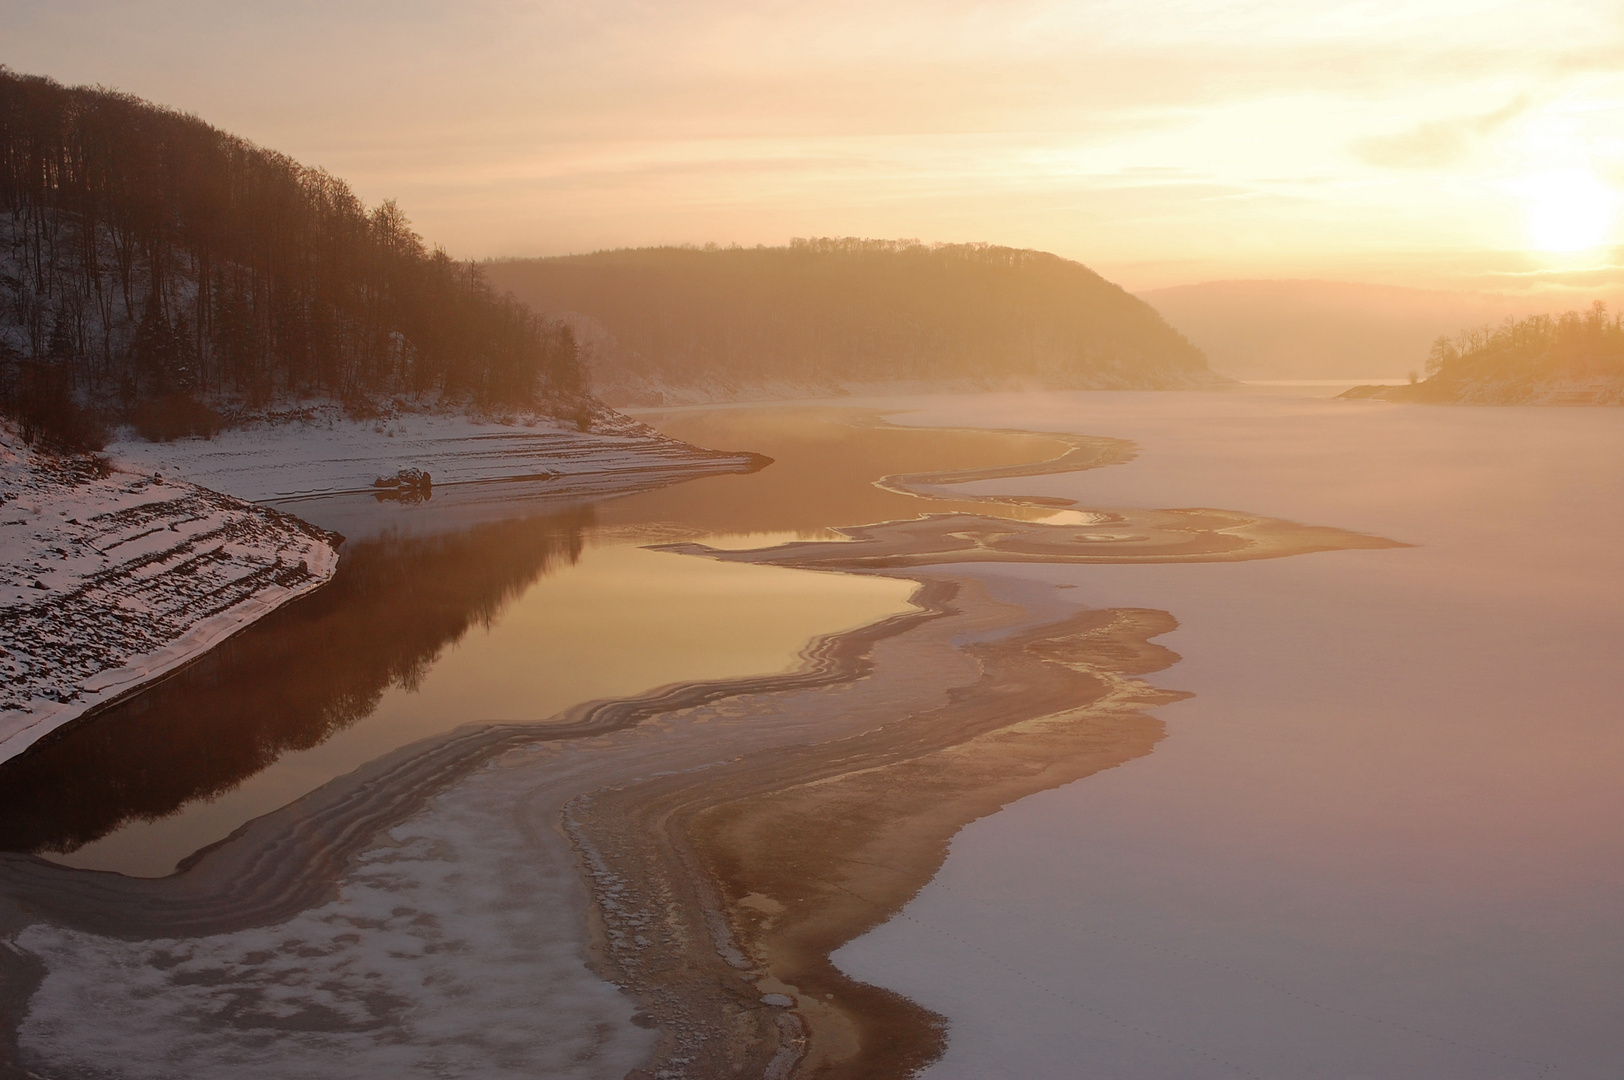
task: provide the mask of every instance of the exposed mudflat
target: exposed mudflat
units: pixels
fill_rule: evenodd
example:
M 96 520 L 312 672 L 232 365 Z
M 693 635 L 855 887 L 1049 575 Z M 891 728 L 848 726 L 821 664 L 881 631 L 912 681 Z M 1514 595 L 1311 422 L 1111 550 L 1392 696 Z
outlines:
M 764 751 L 701 771 L 655 778 L 584 796 L 569 805 L 568 829 L 585 856 L 600 897 L 600 955 L 616 982 L 631 989 L 668 1034 L 652 1073 L 676 1076 L 903 1076 L 939 1055 L 944 1033 L 942 1019 L 895 994 L 847 978 L 829 962 L 829 952 L 893 915 L 931 878 L 961 826 L 1016 799 L 1149 753 L 1163 728 L 1140 709 L 1179 698 L 1136 679 L 1177 659 L 1147 639 L 1174 626 L 1164 612 L 1108 611 L 1015 631 L 966 649 L 979 675 L 933 706 L 931 693 L 897 703 L 901 715 L 878 728 L 823 742 Z M 968 623 L 991 618 L 982 598 L 962 593 L 948 610 Z
M 188 1070 L 226 1068 L 234 1054 L 292 1023 L 309 1053 L 333 1052 L 372 1031 L 392 1030 L 416 1069 L 434 1060 L 427 1027 L 400 1025 L 493 962 L 542 973 L 557 959 L 511 954 L 498 912 L 551 922 L 521 893 L 492 901 L 491 919 L 455 924 L 430 903 L 446 878 L 517 861 L 557 875 L 561 859 L 548 825 L 561 819 L 593 894 L 593 960 L 660 1032 L 651 1072 L 696 1077 L 786 1073 L 806 1053 L 848 1075 L 884 1075 L 899 1061 L 926 1062 L 937 1048 L 938 1022 L 900 998 L 840 978 L 826 952 L 889 915 L 928 879 L 957 828 L 1009 800 L 1148 752 L 1161 727 L 1136 709 L 1175 697 L 1131 678 L 1174 659 L 1145 639 L 1172 626 L 1160 612 L 1096 612 L 1042 627 L 1020 606 L 991 600 L 972 578 L 940 577 L 921 594 L 922 611 L 817 644 L 798 673 L 685 687 L 580 709 L 562 726 L 490 726 L 398 753 L 252 824 L 167 879 L 81 873 L 25 856 L 4 856 L 4 926 L 44 967 L 11 961 L 7 981 L 34 989 L 19 1047 L 30 1067 L 87 1067 L 120 1040 Z M 454 969 L 417 987 L 378 969 L 376 934 L 396 940 L 393 953 Z M 516 1048 L 473 1038 L 457 1052 L 457 1067 L 492 1067 Z M 301 1076 L 298 1050 L 231 1075 Z M 497 804 L 513 808 L 513 829 L 467 826 Z M 150 972 L 141 994 L 109 994 L 129 969 Z M 98 1040 L 75 1039 L 72 1016 L 97 1013 Z M 899 782 L 915 785 L 906 807 L 873 796 Z M 552 1032 L 532 1032 L 521 1059 L 538 1063 Z M 458 866 L 474 839 L 495 849 Z M 221 1009 L 222 985 L 239 1006 Z
M 1089 512 L 1090 521 L 1080 525 L 1010 521 L 965 514 L 933 515 L 918 519 L 836 530 L 849 539 L 829 542 L 795 542 L 768 549 L 722 551 L 699 544 L 666 545 L 660 549 L 730 560 L 825 570 L 894 569 L 952 561 L 966 563 L 1039 563 L 1241 561 L 1320 551 L 1407 546 L 1399 542 L 1334 528 L 1310 526 L 1223 510 L 1191 509 Z
M 1178 658 L 1152 640 L 1178 625 L 1167 611 L 1128 607 L 1089 610 L 1056 602 L 1051 591 L 1000 585 L 1011 563 L 1077 561 L 1128 564 L 1262 559 L 1340 548 L 1392 546 L 1392 541 L 1229 511 L 1064 510 L 1062 521 L 1028 522 L 1072 501 L 983 495 L 1018 504 L 1019 513 L 938 515 L 846 530 L 851 539 L 732 551 L 699 546 L 683 549 L 714 558 L 918 581 L 914 611 L 812 642 L 795 670 L 674 685 L 570 708 L 547 723 L 477 723 L 397 750 L 243 827 L 158 880 L 73 870 L 30 855 L 0 855 L 0 978 L 15 1040 L 9 1059 L 42 1075 L 79 1075 L 111 1067 L 123 1075 L 303 1076 L 340 1054 L 362 1075 L 548 1075 L 591 1077 L 898 1076 L 932 1061 L 943 1049 L 944 1020 L 901 996 L 843 976 L 828 954 L 894 915 L 933 877 L 957 831 L 1007 803 L 1149 754 L 1164 728 L 1143 710 L 1183 696 L 1143 680 Z M 1062 454 L 1042 467 L 999 465 L 1007 476 L 1069 471 L 1124 458 L 1061 437 Z M 893 473 L 890 490 L 926 495 L 977 473 Z M 95 1039 L 77 1038 L 74 1017 L 97 1016 Z

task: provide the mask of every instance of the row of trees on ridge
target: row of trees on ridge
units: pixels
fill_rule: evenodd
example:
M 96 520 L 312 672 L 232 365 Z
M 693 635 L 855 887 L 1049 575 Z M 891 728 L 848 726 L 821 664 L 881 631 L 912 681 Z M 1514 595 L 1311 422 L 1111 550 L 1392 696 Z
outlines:
M 8 398 L 70 393 L 77 402 L 134 412 L 163 400 L 265 402 L 289 395 L 316 395 L 352 402 L 377 394 L 440 395 L 485 404 L 525 404 L 578 398 L 584 388 L 571 332 L 493 289 L 480 268 L 427 247 L 392 200 L 369 210 L 339 178 L 211 127 L 199 119 L 101 88 L 71 87 L 0 68 L 0 363 Z

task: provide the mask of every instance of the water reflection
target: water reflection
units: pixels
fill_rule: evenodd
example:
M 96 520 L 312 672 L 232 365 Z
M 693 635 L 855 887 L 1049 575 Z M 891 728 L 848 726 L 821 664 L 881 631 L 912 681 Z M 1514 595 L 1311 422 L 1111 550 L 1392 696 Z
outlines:
M 591 507 L 423 539 L 384 538 L 347 549 L 332 583 L 304 600 L 279 609 L 147 692 L 92 718 L 0 767 L 0 846 L 8 851 L 69 852 L 132 820 L 162 818 L 189 802 L 217 797 L 290 751 L 311 748 L 371 713 L 389 687 L 415 688 L 447 647 L 476 625 L 489 625 L 509 602 L 553 566 L 577 561 L 593 517 Z
M 601 504 L 599 520 L 604 527 L 658 522 L 718 537 L 773 533 L 807 539 L 827 536 L 830 528 L 914 517 L 924 513 L 967 512 L 1033 520 L 1052 515 L 1052 509 L 968 500 L 925 499 L 875 486 L 876 479 L 891 475 L 997 467 L 1052 459 L 1066 452 L 1070 445 L 1050 437 L 973 430 L 888 427 L 875 423 L 873 412 L 794 406 L 775 408 L 728 409 L 652 414 L 639 417 L 667 434 L 700 445 L 752 450 L 773 458 L 773 465 L 756 473 L 718 475 Z
M 545 719 L 583 700 L 630 695 L 665 684 L 788 669 L 807 640 L 905 611 L 911 586 L 901 581 L 732 564 L 644 550 L 640 544 L 676 535 L 732 547 L 828 534 L 829 528 L 959 509 L 1026 517 L 1047 516 L 1047 508 L 923 499 L 873 486 L 882 475 L 1011 465 L 1059 456 L 1067 445 L 1045 437 L 877 426 L 871 414 L 802 407 L 671 413 L 647 418 L 665 431 L 697 444 L 765 452 L 775 464 L 757 473 L 713 476 L 574 509 L 538 513 L 535 503 L 513 503 L 511 520 L 471 522 L 454 531 L 351 541 L 330 586 L 265 618 L 189 667 L 120 706 L 71 727 L 0 768 L 0 849 L 37 852 L 70 864 L 147 875 L 167 874 L 178 859 L 391 749 L 472 721 Z

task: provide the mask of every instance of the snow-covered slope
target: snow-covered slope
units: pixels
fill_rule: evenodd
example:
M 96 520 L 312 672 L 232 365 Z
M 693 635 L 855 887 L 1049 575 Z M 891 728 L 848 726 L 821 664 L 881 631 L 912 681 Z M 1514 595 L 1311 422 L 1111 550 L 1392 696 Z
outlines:
M 59 458 L 35 452 L 0 425 L 0 761 L 13 756 L 73 718 L 189 660 L 268 611 L 330 579 L 337 565 L 337 537 L 288 515 L 190 484 L 92 458 Z
M 266 419 L 215 436 L 159 443 L 131 440 L 109 446 L 107 460 L 38 454 L 0 426 L 0 761 L 14 756 L 66 722 L 188 661 L 260 616 L 332 577 L 339 536 L 304 520 L 307 516 L 351 535 L 464 525 L 482 512 L 511 514 L 522 500 L 595 498 L 710 473 L 747 471 L 763 464 L 755 454 L 713 452 L 673 440 L 618 414 L 602 411 L 588 433 L 542 418 L 507 424 L 415 412 L 366 422 L 348 418 L 335 406 L 318 406 L 275 421 Z M 431 474 L 432 485 L 388 489 L 374 484 L 407 469 Z

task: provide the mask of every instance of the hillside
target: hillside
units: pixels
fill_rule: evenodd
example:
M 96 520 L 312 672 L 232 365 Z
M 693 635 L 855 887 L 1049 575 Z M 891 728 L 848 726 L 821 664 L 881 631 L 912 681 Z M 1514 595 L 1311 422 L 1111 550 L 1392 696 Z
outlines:
M 56 427 L 59 442 L 90 444 L 98 422 L 129 421 L 156 438 L 205 430 L 220 423 L 217 413 L 289 397 L 317 397 L 364 407 L 370 399 L 402 396 L 457 405 L 533 407 L 555 415 L 583 409 L 581 374 L 569 332 L 492 289 L 479 268 L 427 248 L 392 201 L 368 210 L 340 179 L 213 128 L 200 120 L 107 89 L 72 87 L 0 68 L 0 399 L 26 425 Z
M 1455 292 L 1347 282 L 1310 280 L 1227 280 L 1150 290 L 1137 294 L 1204 351 L 1216 372 L 1242 379 L 1323 379 L 1402 378 L 1419 367 L 1433 339 L 1463 326 L 1494 323 L 1508 316 L 1524 317 L 1543 309 L 1537 299 L 1488 293 Z
M 548 315 L 569 321 L 589 358 L 595 389 L 612 403 L 654 403 L 826 393 L 884 383 L 941 386 L 1030 386 L 1064 388 L 1174 388 L 1215 383 L 1202 355 L 1151 308 L 1080 264 L 1041 252 L 982 245 L 925 245 L 909 241 L 819 239 L 793 241 L 788 247 L 657 247 L 485 264 L 490 281 Z
M 1427 379 L 1408 386 L 1358 386 L 1342 396 L 1428 403 L 1481 404 L 1624 404 L 1624 317 L 1609 317 L 1605 305 L 1597 303 L 1588 312 L 1505 320 L 1500 325 L 1465 331 L 1452 338 L 1439 337 L 1433 344 L 1427 362 Z

